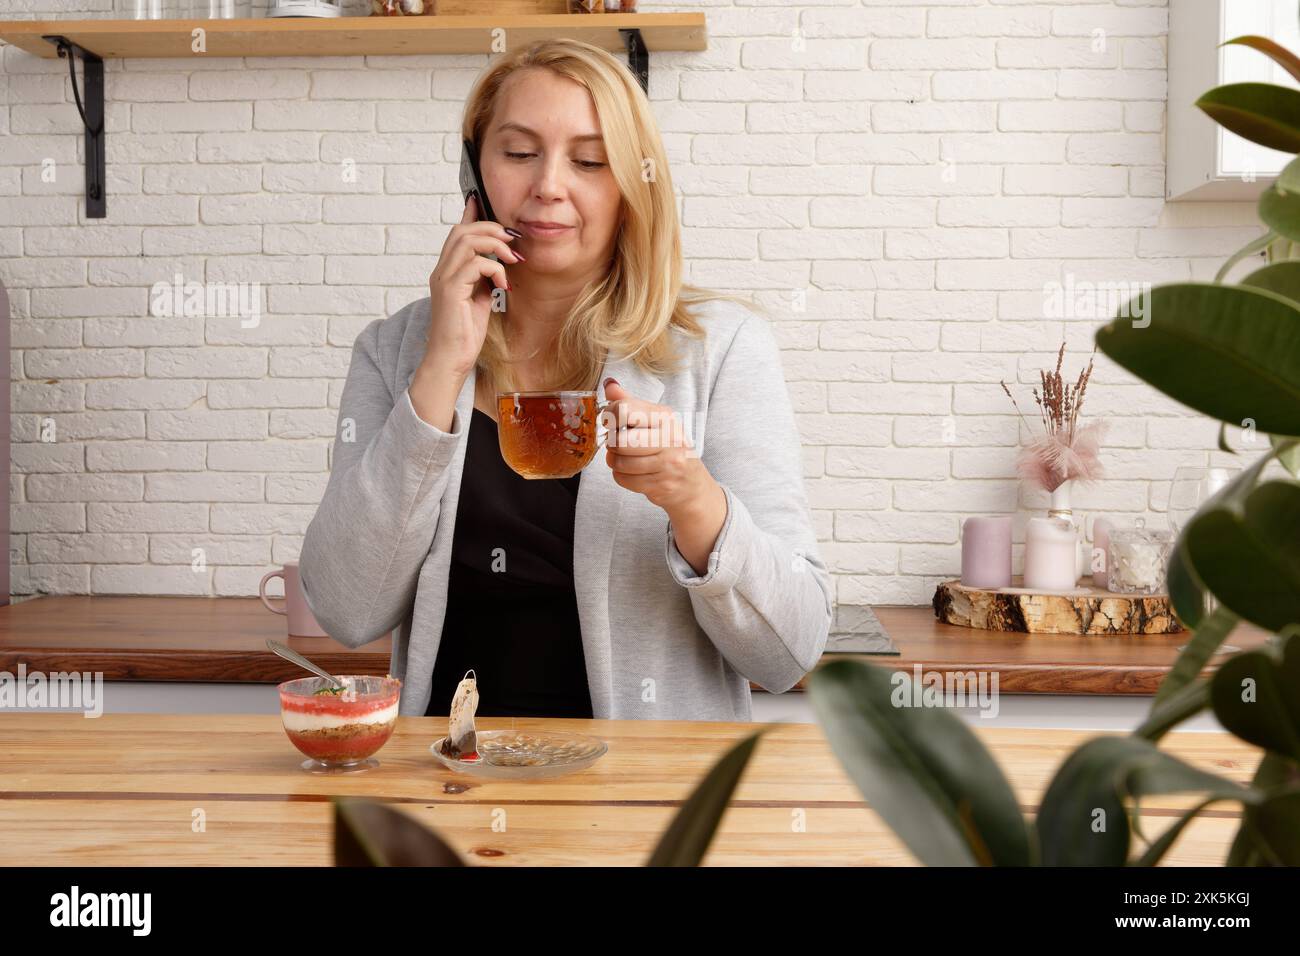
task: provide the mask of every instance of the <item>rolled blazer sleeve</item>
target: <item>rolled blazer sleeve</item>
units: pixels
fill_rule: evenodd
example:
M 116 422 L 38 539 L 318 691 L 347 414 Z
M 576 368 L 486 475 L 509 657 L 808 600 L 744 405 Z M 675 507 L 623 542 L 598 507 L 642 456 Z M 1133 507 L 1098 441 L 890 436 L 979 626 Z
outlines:
M 301 580 L 307 604 L 321 627 L 338 641 L 353 648 L 377 639 L 398 625 L 413 605 L 419 573 L 433 540 L 452 457 L 465 428 L 458 411 L 453 414 L 452 432 L 445 432 L 418 417 L 405 387 L 395 401 L 380 364 L 378 319 L 357 336 L 341 398 L 331 472 L 323 498 L 306 531 L 299 561 Z
M 779 347 L 765 320 L 751 315 L 741 323 L 717 373 L 705 417 L 702 462 L 726 493 L 727 514 L 703 575 L 698 575 L 677 549 L 670 521 L 665 543 L 667 564 L 675 580 L 688 591 L 698 623 L 728 661 L 745 676 L 775 694 L 787 690 L 815 666 L 825 648 L 832 615 L 832 579 L 818 552 L 804 486 L 801 446 L 781 364 Z

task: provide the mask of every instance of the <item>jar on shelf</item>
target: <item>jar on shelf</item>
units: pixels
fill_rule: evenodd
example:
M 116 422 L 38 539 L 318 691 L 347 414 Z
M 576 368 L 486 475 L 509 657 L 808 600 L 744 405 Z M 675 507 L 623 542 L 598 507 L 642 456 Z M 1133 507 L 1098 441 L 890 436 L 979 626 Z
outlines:
M 336 18 L 342 16 L 341 0 L 270 0 L 266 14 L 268 18 L 278 17 L 301 18 Z M 222 0 L 212 0 L 212 2 L 222 2 Z
M 1164 592 L 1166 585 L 1166 574 L 1174 540 L 1172 532 L 1145 528 L 1144 519 L 1138 518 L 1134 527 L 1111 529 L 1107 549 L 1107 574 L 1108 590 L 1117 593 L 1151 594 Z
M 435 14 L 435 0 L 370 0 L 370 16 L 429 16 Z
M 235 19 L 251 17 L 251 0 L 192 0 L 190 7 L 190 16 L 195 19 Z
M 126 0 L 126 5 L 116 9 L 124 9 L 131 18 L 139 20 L 189 19 L 197 17 L 195 4 L 195 0 Z M 206 12 L 206 1 L 203 8 Z

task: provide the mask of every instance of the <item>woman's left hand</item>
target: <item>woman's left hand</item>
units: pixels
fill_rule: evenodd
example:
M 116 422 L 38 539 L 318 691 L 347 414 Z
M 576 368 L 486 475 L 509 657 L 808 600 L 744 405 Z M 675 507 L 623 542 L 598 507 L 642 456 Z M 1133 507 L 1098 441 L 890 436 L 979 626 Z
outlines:
M 607 460 L 617 485 L 638 493 L 671 514 L 688 510 L 697 503 L 706 500 L 717 485 L 686 437 L 682 423 L 672 408 L 633 397 L 614 380 L 606 381 L 605 393 L 609 403 L 605 420 L 610 427 L 606 450 Z
M 685 436 L 685 430 L 673 409 L 633 397 L 612 378 L 605 382 L 605 394 L 610 403 L 606 413 L 613 425 L 607 444 L 607 460 L 617 485 L 641 494 L 667 512 L 677 551 L 699 576 L 706 573 L 709 558 L 728 514 L 726 493 L 709 472 Z

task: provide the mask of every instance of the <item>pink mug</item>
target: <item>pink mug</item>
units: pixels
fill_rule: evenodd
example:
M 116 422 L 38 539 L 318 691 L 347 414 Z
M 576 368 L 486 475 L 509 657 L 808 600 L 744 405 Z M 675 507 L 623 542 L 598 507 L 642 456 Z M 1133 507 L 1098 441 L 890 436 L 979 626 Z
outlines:
M 274 613 L 287 616 L 287 632 L 289 636 L 316 637 L 329 636 L 316 621 L 307 604 L 301 587 L 298 562 L 287 562 L 282 569 L 269 572 L 261 580 L 259 587 L 259 595 L 263 604 Z M 270 603 L 266 591 L 266 586 L 269 580 L 279 576 L 284 582 L 285 597 L 283 605 L 278 607 Z

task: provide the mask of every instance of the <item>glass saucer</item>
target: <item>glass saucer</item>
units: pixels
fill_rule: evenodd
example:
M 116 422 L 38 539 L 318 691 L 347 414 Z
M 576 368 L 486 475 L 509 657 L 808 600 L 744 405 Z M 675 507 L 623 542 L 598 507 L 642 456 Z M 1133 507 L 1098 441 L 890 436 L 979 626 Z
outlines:
M 477 731 L 476 738 L 479 760 L 452 759 L 439 751 L 446 737 L 436 739 L 429 749 L 436 760 L 449 769 L 471 775 L 502 779 L 532 779 L 558 776 L 585 769 L 607 752 L 608 746 L 603 740 L 578 733 L 510 730 Z

